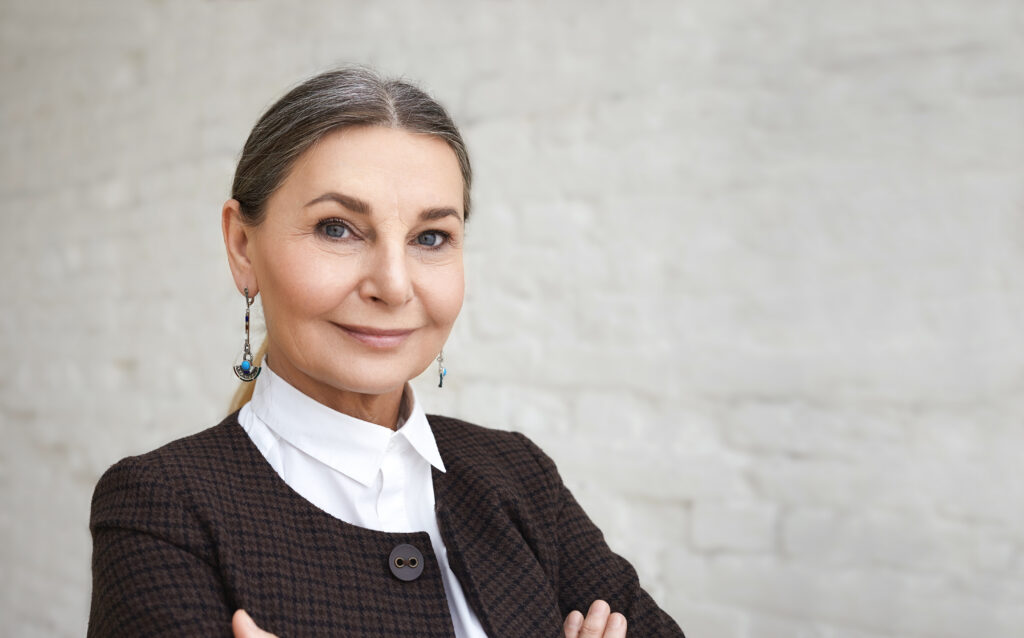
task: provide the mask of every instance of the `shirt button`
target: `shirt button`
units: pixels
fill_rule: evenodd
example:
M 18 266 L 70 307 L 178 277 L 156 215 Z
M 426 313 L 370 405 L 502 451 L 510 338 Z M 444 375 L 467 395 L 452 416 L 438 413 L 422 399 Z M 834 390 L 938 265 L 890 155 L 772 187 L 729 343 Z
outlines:
M 422 574 L 423 568 L 423 557 L 421 552 L 413 546 L 408 544 L 400 544 L 393 549 L 389 558 L 389 566 L 392 573 L 396 578 L 405 581 L 411 581 L 416 579 Z

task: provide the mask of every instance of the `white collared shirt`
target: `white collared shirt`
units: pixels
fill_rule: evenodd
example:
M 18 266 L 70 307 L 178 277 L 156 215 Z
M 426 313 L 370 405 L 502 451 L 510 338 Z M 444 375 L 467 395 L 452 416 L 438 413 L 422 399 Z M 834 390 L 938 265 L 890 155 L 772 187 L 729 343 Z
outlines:
M 253 442 L 281 478 L 295 491 L 320 509 L 345 522 L 372 530 L 401 533 L 427 531 L 441 567 L 442 578 L 457 638 L 486 638 L 485 633 L 476 615 L 469 607 L 460 584 L 448 564 L 446 548 L 441 537 L 434 509 L 435 503 L 431 467 L 445 471 L 431 428 L 410 384 L 406 384 L 402 399 L 403 413 L 408 415 L 403 424 L 401 417 L 396 431 L 340 413 L 307 396 L 275 374 L 264 360 L 261 373 L 256 379 L 252 399 L 239 411 L 238 420 Z

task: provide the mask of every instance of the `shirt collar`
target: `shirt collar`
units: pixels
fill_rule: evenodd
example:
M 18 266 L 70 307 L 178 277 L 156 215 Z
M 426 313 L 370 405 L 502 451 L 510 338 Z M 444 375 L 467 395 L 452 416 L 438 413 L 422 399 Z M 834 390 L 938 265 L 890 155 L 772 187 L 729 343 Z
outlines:
M 403 395 L 403 406 L 411 399 L 412 407 L 406 419 L 397 431 L 341 413 L 307 396 L 272 371 L 264 359 L 261 373 L 256 379 L 250 406 L 254 414 L 266 424 L 275 434 L 303 452 L 366 486 L 372 485 L 394 437 L 403 437 L 421 457 L 440 471 L 445 471 L 430 425 L 411 385 L 407 382 Z

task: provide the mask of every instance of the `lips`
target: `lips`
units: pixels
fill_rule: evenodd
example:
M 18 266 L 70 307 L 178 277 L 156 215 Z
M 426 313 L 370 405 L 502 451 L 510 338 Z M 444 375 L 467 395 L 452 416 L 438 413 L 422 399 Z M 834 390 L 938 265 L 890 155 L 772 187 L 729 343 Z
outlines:
M 393 348 L 404 342 L 413 331 L 412 329 L 383 329 L 365 326 L 335 324 L 349 336 L 365 345 L 376 348 Z

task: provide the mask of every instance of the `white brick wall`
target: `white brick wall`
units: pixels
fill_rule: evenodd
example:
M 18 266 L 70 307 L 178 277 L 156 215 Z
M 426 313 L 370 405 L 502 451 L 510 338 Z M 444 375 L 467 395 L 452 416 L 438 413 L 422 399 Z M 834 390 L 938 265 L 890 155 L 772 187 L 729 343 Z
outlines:
M 468 250 L 469 298 L 446 355 L 451 373 L 442 391 L 428 380 L 417 386 L 430 409 L 528 433 L 557 460 L 563 475 L 615 548 L 633 561 L 648 588 L 692 636 L 845 638 L 1019 636 L 1024 626 L 1024 339 L 1024 4 L 1016 0 L 778 0 L 440 2 L 129 1 L 0 1 L 0 304 L 0 496 L 0 616 L 5 636 L 82 636 L 90 599 L 88 503 L 97 476 L 115 460 L 216 423 L 234 386 L 229 366 L 238 349 L 241 309 L 225 265 L 218 221 L 240 146 L 255 119 L 287 86 L 337 62 L 363 62 L 416 79 L 450 106 L 469 143 L 478 177 Z

